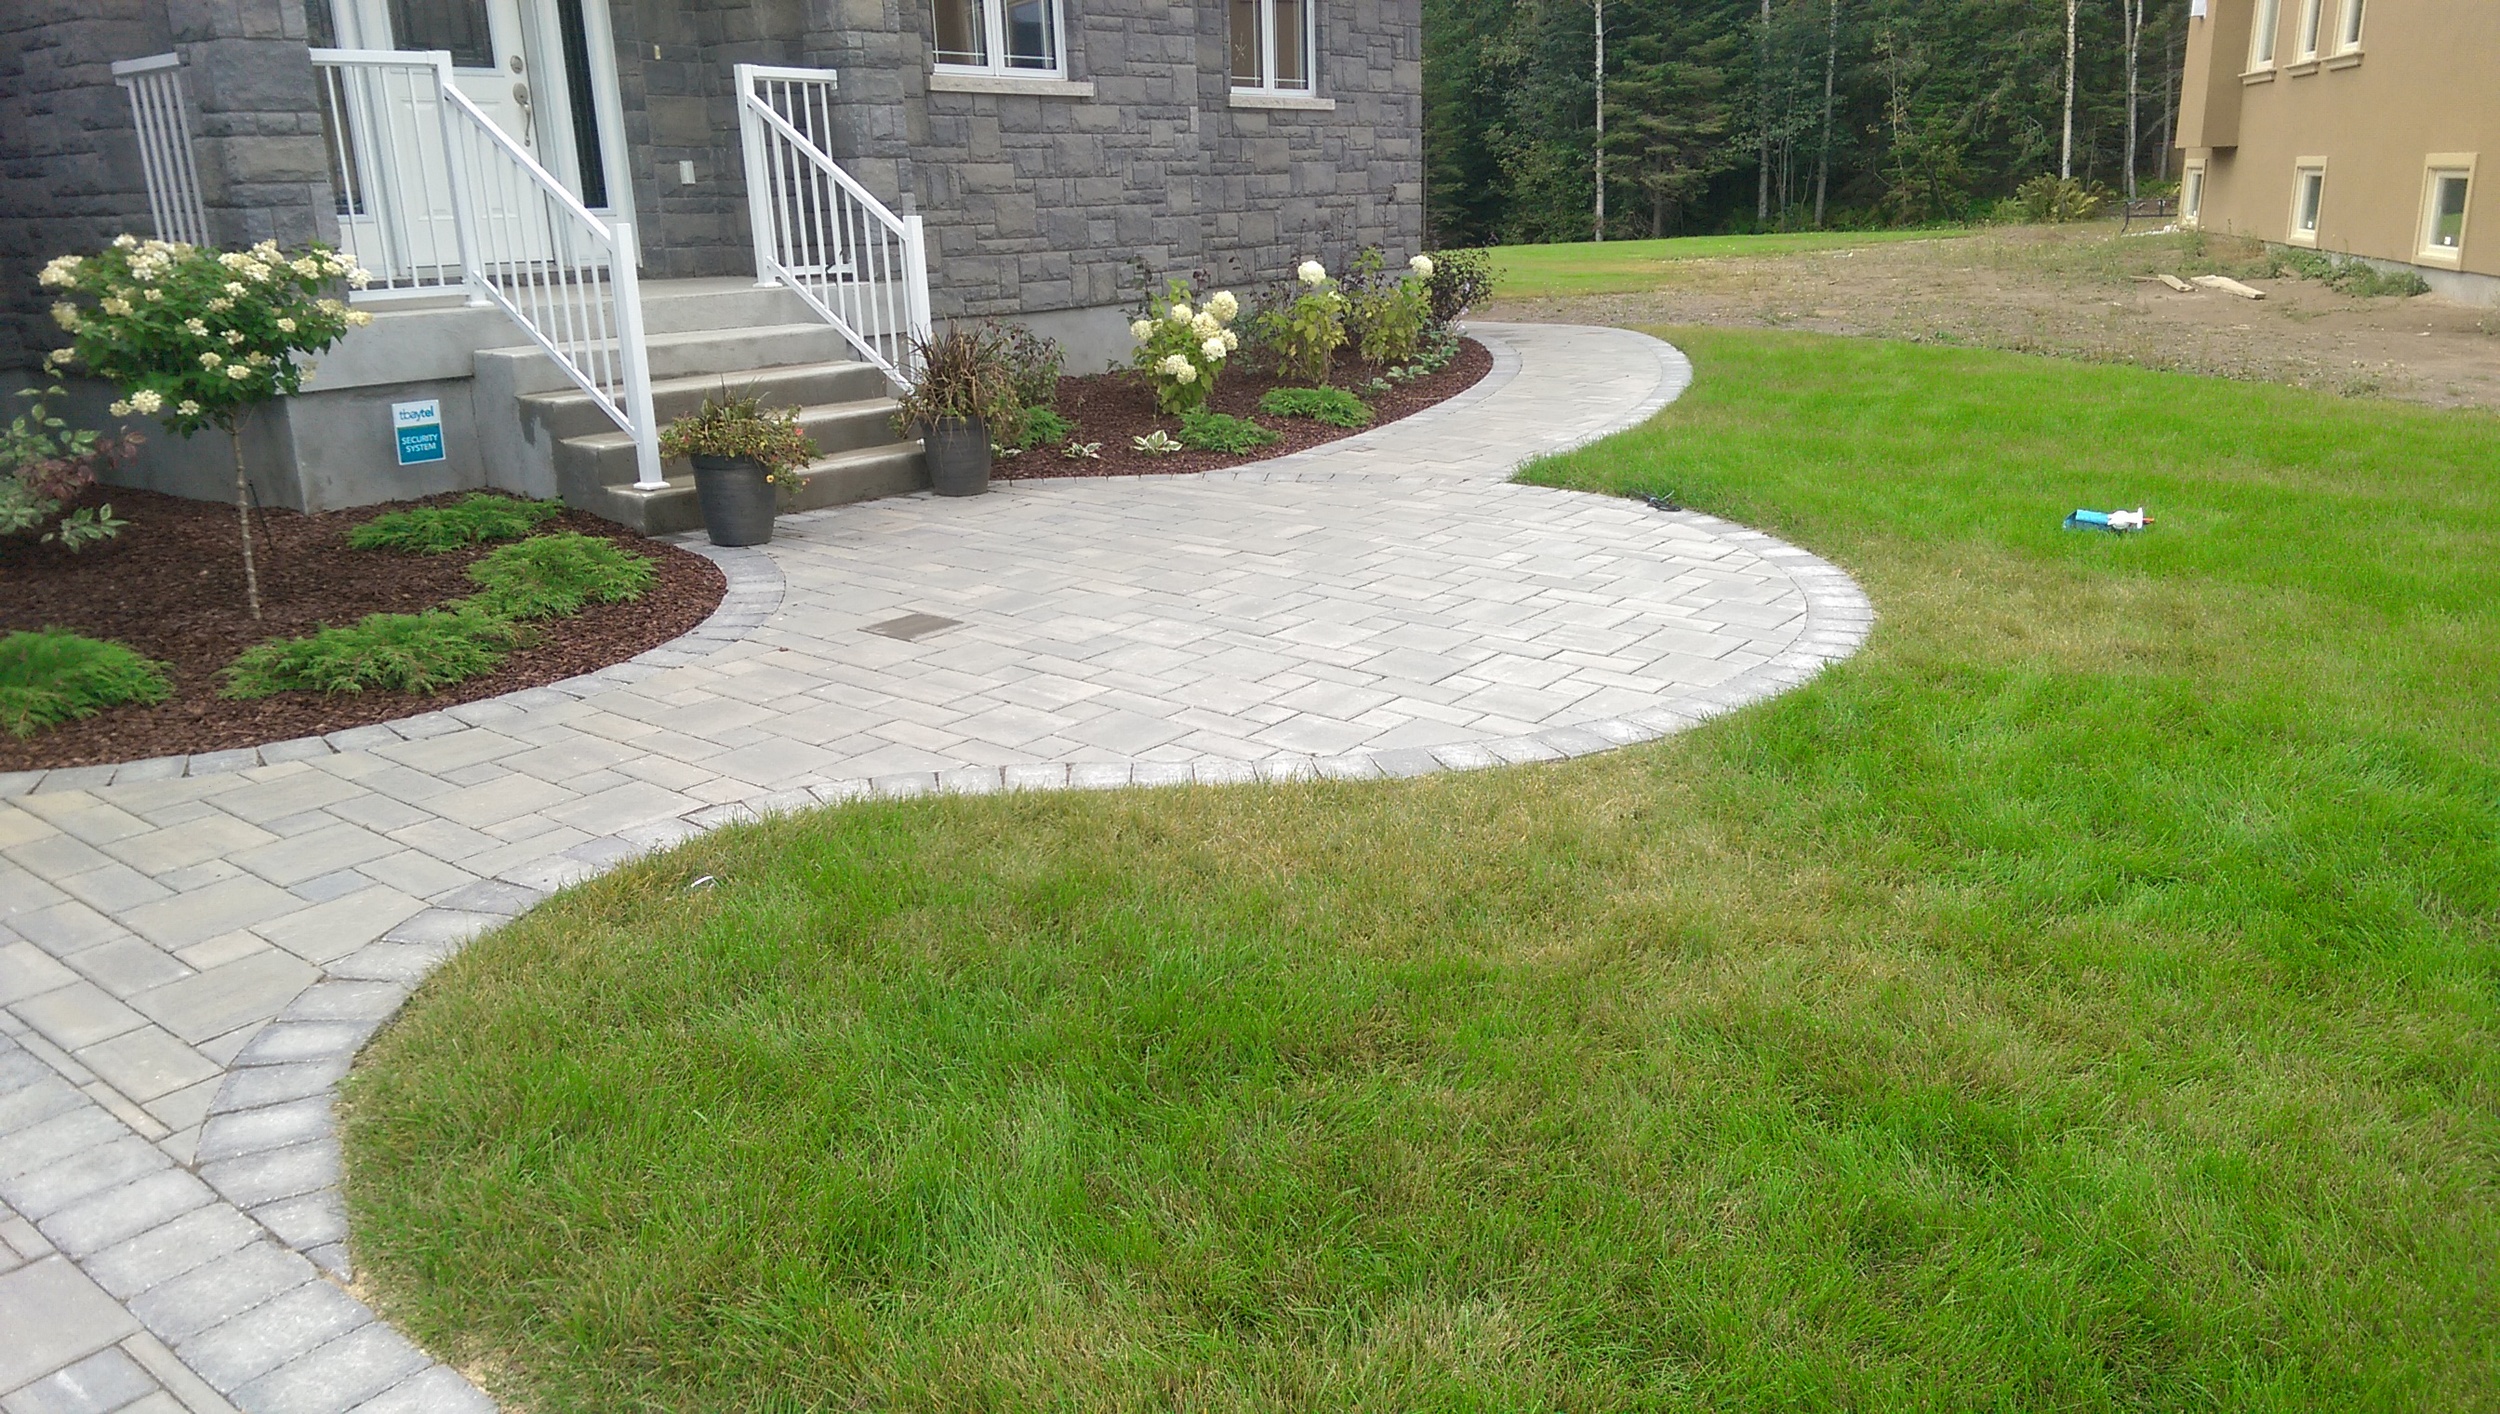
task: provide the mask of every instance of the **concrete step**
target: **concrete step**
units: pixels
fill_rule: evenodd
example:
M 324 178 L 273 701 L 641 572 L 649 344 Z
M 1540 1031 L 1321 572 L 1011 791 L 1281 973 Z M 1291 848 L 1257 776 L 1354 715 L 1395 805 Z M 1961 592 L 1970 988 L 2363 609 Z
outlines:
M 805 407 L 884 399 L 889 386 L 882 371 L 864 362 L 839 361 L 762 367 L 739 373 L 708 374 L 653 380 L 654 411 L 662 425 L 696 410 L 705 399 L 721 394 L 757 394 L 768 407 Z M 568 383 L 563 389 L 522 395 L 517 399 L 520 417 L 533 439 L 542 434 L 561 440 L 616 431 L 614 422 L 587 394 Z
M 930 484 L 920 443 L 915 441 L 848 451 L 818 459 L 801 470 L 799 481 L 782 493 L 781 510 L 786 513 L 924 490 Z M 700 529 L 702 518 L 691 470 L 670 474 L 664 486 L 647 490 L 628 483 L 598 488 L 596 500 L 567 501 L 646 534 L 659 535 Z
M 847 361 L 852 357 L 848 342 L 828 324 L 812 322 L 654 334 L 646 339 L 651 377 L 655 380 L 740 374 L 767 367 Z M 499 392 L 515 397 L 564 390 L 575 386 L 554 360 L 533 344 L 478 349 L 472 364 L 482 399 Z
M 890 422 L 896 405 L 892 399 L 878 398 L 835 404 L 815 405 L 799 409 L 798 423 L 825 456 L 900 444 Z M 632 483 L 638 473 L 631 435 L 612 429 L 562 440 L 556 446 L 555 459 L 559 482 L 571 500 L 572 490 Z M 685 462 L 670 462 L 665 469 L 672 473 L 691 473 Z
M 531 349 L 520 329 L 500 307 L 469 305 L 455 294 L 432 300 L 375 302 L 361 306 L 375 316 L 371 326 L 350 332 L 321 359 L 315 387 L 329 389 L 471 377 L 475 352 L 481 349 Z M 733 277 L 642 282 L 645 333 L 653 337 L 710 330 L 736 330 L 821 323 L 802 299 L 784 288 L 758 289 L 750 279 Z

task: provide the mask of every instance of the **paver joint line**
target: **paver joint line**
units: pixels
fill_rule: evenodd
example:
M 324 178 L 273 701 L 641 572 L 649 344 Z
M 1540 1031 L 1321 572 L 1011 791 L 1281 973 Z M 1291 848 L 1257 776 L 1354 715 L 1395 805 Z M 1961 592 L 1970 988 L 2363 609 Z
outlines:
M 77 1315 L 32 1375 L 149 1385 L 192 1409 L 369 1400 L 378 1408 L 492 1409 L 486 1398 L 329 1282 L 350 1277 L 333 1099 L 355 1053 L 431 970 L 475 936 L 569 885 L 704 831 L 824 804 L 945 794 L 1392 778 L 1566 759 L 1652 740 L 1801 684 L 1864 643 L 1875 613 L 1849 576 L 1801 549 L 1702 513 L 1512 483 L 1521 464 L 1643 422 L 1690 386 L 1682 353 L 1628 330 L 1484 325 L 1494 370 L 1473 389 L 1412 417 L 1267 463 L 1192 476 L 1005 483 L 989 498 L 899 497 L 788 517 L 770 548 L 726 551 L 678 537 L 723 568 L 729 591 L 704 625 L 630 661 L 545 687 L 326 736 L 113 766 L 0 774 L 0 1036 L 0 1239 L 42 1246 Z

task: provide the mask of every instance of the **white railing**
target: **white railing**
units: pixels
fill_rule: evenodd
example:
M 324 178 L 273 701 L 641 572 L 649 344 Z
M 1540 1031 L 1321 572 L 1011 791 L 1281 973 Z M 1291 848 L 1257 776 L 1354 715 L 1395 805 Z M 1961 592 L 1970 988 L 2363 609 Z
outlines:
M 595 215 L 455 85 L 450 55 L 315 49 L 313 53 L 330 139 L 344 243 L 384 291 L 434 295 L 464 288 L 471 303 L 499 308 L 636 443 L 638 487 L 663 485 L 631 225 Z
M 158 239 L 204 246 L 210 243 L 179 73 L 180 56 L 170 53 L 111 64 L 112 77 L 129 95 L 151 212 Z
M 909 381 L 915 341 L 929 337 L 931 322 L 925 236 L 919 215 L 894 213 L 832 159 L 833 71 L 738 64 L 735 75 L 758 284 L 789 287 L 866 358 L 898 382 Z

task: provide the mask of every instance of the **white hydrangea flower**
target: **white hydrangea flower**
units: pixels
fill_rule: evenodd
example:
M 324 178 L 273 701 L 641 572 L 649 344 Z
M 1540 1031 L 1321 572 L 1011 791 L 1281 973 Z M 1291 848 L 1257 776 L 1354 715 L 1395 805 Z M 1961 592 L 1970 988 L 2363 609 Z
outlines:
M 317 278 L 323 273 L 319 263 L 308 255 L 295 260 L 290 267 L 296 274 L 307 279 Z
M 195 317 L 186 320 L 184 327 L 194 337 L 206 338 L 208 329 L 204 321 Z
M 1171 322 L 1178 324 L 1187 324 L 1193 320 L 1193 310 L 1186 301 L 1173 303 L 1167 312 Z
M 160 411 L 164 404 L 162 393 L 152 389 L 143 389 L 133 393 L 129 401 L 131 406 L 141 413 L 151 415 Z
M 1328 277 L 1324 266 L 1316 259 L 1303 261 L 1297 269 L 1297 279 L 1306 285 L 1316 286 L 1324 282 Z
M 370 272 L 360 267 L 350 269 L 346 277 L 347 282 L 352 288 L 363 289 L 369 284 L 371 277 Z
M 150 286 L 142 291 L 143 298 L 151 303 L 161 302 L 164 297 L 163 290 Z
M 1207 301 L 1207 308 L 1220 322 L 1229 323 L 1239 315 L 1239 300 L 1228 290 L 1218 292 Z
M 217 258 L 219 265 L 231 271 L 238 271 L 245 265 L 252 263 L 249 255 L 241 252 L 221 252 Z
M 1220 337 L 1227 354 L 1238 349 L 1240 340 L 1237 332 L 1227 328 Z
M 240 345 L 244 340 L 244 334 L 238 330 L 227 330 L 224 335 L 224 341 L 230 347 Z
M 137 238 L 127 233 L 115 237 L 111 243 L 112 247 L 119 250 L 128 251 L 137 247 L 139 243 Z
M 297 321 L 289 317 L 281 317 L 275 321 L 277 328 L 283 332 L 291 334 L 297 331 L 298 326 Z
M 81 322 L 81 312 L 75 304 L 65 301 L 55 303 L 51 311 L 57 325 L 65 331 L 76 332 Z
M 108 297 L 100 302 L 100 307 L 105 314 L 117 317 L 128 317 L 134 309 L 126 298 Z
M 1222 324 L 1212 312 L 1202 311 L 1191 322 L 1192 332 L 1202 340 L 1211 338 L 1221 330 Z
M 118 418 L 125 418 L 131 415 L 133 408 L 129 402 L 117 400 L 108 404 L 108 413 L 112 416 Z
M 213 370 L 219 367 L 224 361 L 221 355 L 212 351 L 199 354 L 199 361 L 204 368 Z
M 227 365 L 224 375 L 233 381 L 242 381 L 251 377 L 253 371 L 250 367 L 240 364 Z
M 1220 361 L 1225 358 L 1229 350 L 1225 342 L 1224 335 L 1220 332 L 1205 339 L 1201 347 L 1201 351 L 1209 361 Z
M 38 277 L 39 285 L 48 288 L 66 287 L 74 283 L 77 274 L 83 265 L 83 258 L 75 255 L 65 255 L 52 260 L 44 266 Z
M 239 282 L 227 282 L 223 287 L 227 296 L 234 298 L 240 298 L 247 294 L 247 288 Z
M 324 298 L 316 301 L 316 308 L 327 314 L 336 315 L 344 313 L 345 307 L 340 301 L 333 298 Z
M 370 325 L 373 321 L 373 317 L 369 312 L 361 310 L 351 310 L 344 317 L 347 324 L 352 327 L 364 327 Z
M 1416 254 L 1408 263 L 1410 268 L 1417 276 L 1428 279 L 1432 276 L 1435 268 L 1434 263 L 1428 255 Z
M 267 353 L 256 351 L 247 356 L 246 362 L 255 367 L 264 366 L 273 361 Z
M 1185 355 L 1176 353 L 1167 356 L 1157 364 L 1157 370 L 1165 375 L 1185 382 L 1194 377 L 1195 367 Z
M 1131 335 L 1137 341 L 1142 342 L 1150 338 L 1154 327 L 1151 321 L 1141 319 L 1133 322 L 1130 327 Z
M 199 415 L 202 410 L 201 406 L 196 400 L 185 399 L 176 405 L 175 410 L 179 416 L 190 417 Z

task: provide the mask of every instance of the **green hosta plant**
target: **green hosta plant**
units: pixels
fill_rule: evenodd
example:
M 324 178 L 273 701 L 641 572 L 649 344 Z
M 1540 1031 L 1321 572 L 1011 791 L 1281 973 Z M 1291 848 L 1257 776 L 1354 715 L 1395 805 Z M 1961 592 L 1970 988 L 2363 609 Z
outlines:
M 1227 360 L 1239 346 L 1239 335 L 1230 327 L 1241 311 L 1239 302 L 1230 291 L 1218 291 L 1196 306 L 1193 286 L 1176 279 L 1168 282 L 1164 304 L 1133 322 L 1130 331 L 1138 346 L 1132 360 L 1153 382 L 1158 406 L 1166 414 L 1181 415 L 1202 408 Z
M 63 294 L 52 315 L 74 342 L 46 357 L 47 367 L 80 366 L 123 390 L 113 412 L 153 416 L 184 438 L 212 425 L 227 433 L 232 450 L 248 604 L 255 619 L 262 611 L 249 522 L 250 492 L 240 427 L 252 408 L 298 390 L 306 372 L 298 357 L 325 349 L 370 317 L 327 294 L 340 284 L 361 288 L 367 276 L 353 261 L 317 244 L 291 254 L 266 241 L 246 251 L 226 252 L 123 235 L 92 256 L 63 255 L 44 266 L 38 283 Z
M 1281 374 L 1299 383 L 1325 384 L 1335 351 L 1347 341 L 1346 316 L 1348 301 L 1318 260 L 1305 260 L 1296 270 L 1296 280 L 1305 288 L 1288 303 L 1261 315 L 1263 341 L 1274 350 Z

